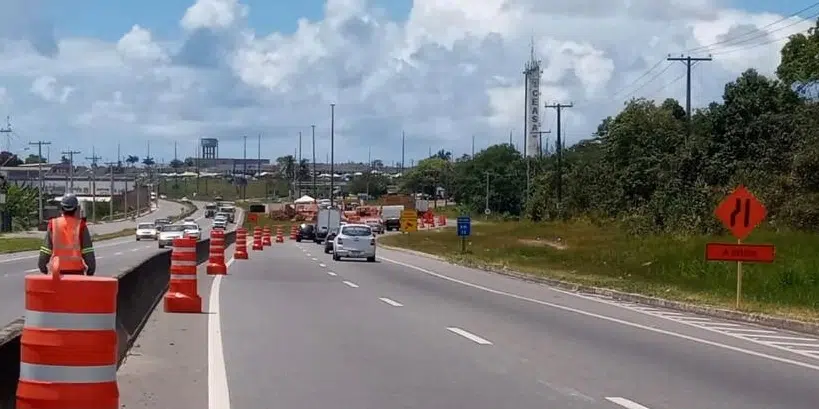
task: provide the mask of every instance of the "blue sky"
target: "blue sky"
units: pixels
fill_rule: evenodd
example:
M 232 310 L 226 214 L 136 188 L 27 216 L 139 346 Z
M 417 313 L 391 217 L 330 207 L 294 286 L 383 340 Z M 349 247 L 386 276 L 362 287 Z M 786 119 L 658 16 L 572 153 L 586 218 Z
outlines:
M 189 0 L 90 0 L 69 1 L 48 1 L 48 13 L 55 22 L 55 29 L 59 37 L 66 35 L 75 35 L 105 39 L 111 41 L 117 40 L 136 23 L 149 28 L 160 38 L 174 38 L 180 34 L 179 19 L 193 2 Z M 317 21 L 323 19 L 324 0 L 303 0 L 289 1 L 267 0 L 245 0 L 241 2 L 251 7 L 247 23 L 259 33 L 276 32 L 291 33 L 296 30 L 298 18 L 306 18 L 312 21 Z M 371 3 L 384 10 L 392 20 L 405 20 L 411 8 L 412 0 L 378 0 Z
M 48 1 L 48 13 L 56 22 L 57 35 L 76 35 L 111 40 L 115 40 L 130 29 L 133 24 L 138 24 L 148 27 L 161 38 L 172 38 L 179 34 L 178 19 L 192 3 L 191 0 L 82 0 L 78 1 Z M 272 31 L 291 33 L 296 29 L 297 20 L 303 17 L 313 21 L 322 20 L 323 14 L 324 0 L 305 0 L 289 1 L 267 0 L 246 0 L 242 2 L 250 6 L 249 24 L 258 32 L 265 33 Z M 813 1 L 797 0 L 730 0 L 734 7 L 756 12 L 765 11 L 788 14 L 810 5 Z M 412 0 L 377 0 L 370 3 L 387 11 L 391 19 L 399 21 L 406 19 L 412 5 Z

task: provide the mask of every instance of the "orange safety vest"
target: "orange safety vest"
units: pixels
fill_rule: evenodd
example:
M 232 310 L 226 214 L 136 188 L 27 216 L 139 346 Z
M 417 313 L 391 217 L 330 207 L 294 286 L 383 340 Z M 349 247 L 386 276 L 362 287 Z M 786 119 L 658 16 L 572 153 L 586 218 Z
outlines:
M 61 216 L 51 219 L 52 257 L 52 262 L 55 258 L 59 258 L 59 266 L 60 272 L 84 272 L 86 268 L 85 264 L 83 260 L 80 236 L 82 224 L 80 218 Z

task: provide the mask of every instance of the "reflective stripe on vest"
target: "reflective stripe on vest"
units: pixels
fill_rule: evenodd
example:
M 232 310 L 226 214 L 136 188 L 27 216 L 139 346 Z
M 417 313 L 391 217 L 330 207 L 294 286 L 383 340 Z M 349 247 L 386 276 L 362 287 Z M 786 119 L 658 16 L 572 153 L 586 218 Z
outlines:
M 32 364 L 20 362 L 20 379 L 43 382 L 66 383 L 93 383 L 112 382 L 116 381 L 116 375 L 117 365 L 93 366 L 68 366 L 48 365 Z
M 85 265 L 82 256 L 82 250 L 80 241 L 81 221 L 78 219 L 63 216 L 52 219 L 52 259 L 57 256 L 60 261 L 60 269 L 64 271 L 81 271 L 85 269 Z
M 116 313 L 60 313 L 26 310 L 25 315 L 25 326 L 32 327 L 66 330 L 116 330 Z

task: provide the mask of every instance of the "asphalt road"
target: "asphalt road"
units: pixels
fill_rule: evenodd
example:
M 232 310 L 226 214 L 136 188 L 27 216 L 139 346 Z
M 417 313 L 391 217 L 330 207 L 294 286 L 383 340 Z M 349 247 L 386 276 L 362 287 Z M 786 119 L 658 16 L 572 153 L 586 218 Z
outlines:
M 221 334 L 230 397 L 234 408 L 259 407 L 271 404 L 292 409 L 321 407 L 354 408 L 429 408 L 436 407 L 505 408 L 568 408 L 691 409 L 696 408 L 745 409 L 813 409 L 819 397 L 819 359 L 758 342 L 621 306 L 511 279 L 382 249 L 380 263 L 334 262 L 317 245 L 288 243 L 234 266 L 229 277 L 221 282 L 220 296 Z M 758 328 L 691 317 L 690 322 L 712 322 L 712 328 L 729 328 L 733 333 Z M 819 340 L 801 341 L 802 345 L 812 344 L 819 351 Z M 774 333 L 785 344 L 789 334 Z
M 6 255 L 0 259 L 0 327 L 23 315 L 24 306 L 24 275 L 38 273 L 37 264 L 38 252 L 24 252 Z M 113 276 L 122 271 L 133 267 L 159 251 L 169 251 L 169 249 L 160 250 L 155 241 L 135 241 L 135 237 L 131 237 L 102 241 L 95 244 L 95 249 L 97 261 L 97 269 L 96 274 L 102 276 Z M 203 238 L 208 237 L 210 230 L 210 221 L 204 218 L 204 203 L 195 203 L 199 208 L 195 214 L 191 216 L 201 225 Z M 160 205 L 160 209 L 168 209 L 166 213 L 155 212 L 148 216 L 148 220 L 153 220 L 160 217 L 166 217 L 179 214 L 181 210 L 177 204 L 169 202 L 174 206 L 164 206 Z M 135 222 L 128 222 L 114 231 L 135 226 Z M 229 230 L 235 229 L 235 225 L 230 225 Z

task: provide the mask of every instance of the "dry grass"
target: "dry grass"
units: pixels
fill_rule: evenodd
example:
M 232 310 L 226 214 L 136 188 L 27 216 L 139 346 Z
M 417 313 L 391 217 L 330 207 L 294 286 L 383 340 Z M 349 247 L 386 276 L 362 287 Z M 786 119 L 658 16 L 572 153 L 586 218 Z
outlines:
M 734 308 L 736 283 L 736 263 L 706 262 L 704 258 L 705 243 L 713 241 L 734 242 L 730 237 L 684 236 L 629 236 L 615 226 L 597 226 L 586 222 L 546 223 L 488 222 L 473 224 L 466 254 L 460 254 L 460 242 L 453 229 L 415 233 L 405 237 L 383 237 L 383 243 L 447 257 L 453 261 L 481 268 L 511 270 L 574 282 L 688 302 Z M 777 261 L 772 264 L 744 264 L 743 292 L 746 310 L 813 320 L 819 318 L 819 235 L 802 232 L 778 232 L 760 229 L 749 237 L 748 243 L 771 243 L 777 245 Z

